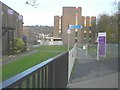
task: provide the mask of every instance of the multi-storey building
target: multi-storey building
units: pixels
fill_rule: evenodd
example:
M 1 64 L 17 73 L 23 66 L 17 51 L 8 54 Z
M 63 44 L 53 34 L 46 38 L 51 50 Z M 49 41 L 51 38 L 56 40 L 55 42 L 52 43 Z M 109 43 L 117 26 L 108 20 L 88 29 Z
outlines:
M 8 6 L 1 2 L 0 3 L 0 31 L 2 34 L 1 33 L 0 37 L 2 40 L 2 54 L 5 55 L 9 55 L 14 53 L 13 50 L 14 52 L 13 48 L 14 50 L 14 44 L 13 39 L 16 37 L 22 37 L 22 33 L 23 29 L 22 31 L 23 23 L 23 16 L 21 15 L 17 12 Z
M 82 16 L 82 8 L 80 7 L 63 7 L 63 9 L 62 16 L 54 16 L 54 38 L 62 38 L 63 44 L 66 45 L 68 44 L 68 34 L 67 30 L 68 30 L 70 25 L 81 25 L 82 27 L 83 28 L 75 29 L 73 28 L 69 30 L 72 32 L 69 34 L 69 42 L 72 47 L 76 42 L 78 44 L 76 45 L 87 44 L 85 43 L 90 44 L 94 44 L 95 42 L 96 25 L 96 17 L 94 16 L 89 17 L 91 16 Z

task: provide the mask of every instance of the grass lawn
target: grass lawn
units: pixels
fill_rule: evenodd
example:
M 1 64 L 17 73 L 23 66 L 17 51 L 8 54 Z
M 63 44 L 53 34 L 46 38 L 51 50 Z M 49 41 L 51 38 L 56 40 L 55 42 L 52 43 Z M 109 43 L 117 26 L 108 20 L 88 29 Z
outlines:
M 20 59 L 10 63 L 3 66 L 2 67 L 2 81 L 3 81 L 21 72 L 30 68 L 31 67 L 40 63 L 43 61 L 47 60 L 48 59 L 61 53 L 61 52 L 44 52 L 41 51 L 37 52 L 33 54 L 20 58 Z M 42 50 L 57 51 L 64 51 L 62 52 L 66 51 L 67 51 L 67 47 L 65 46 L 42 46 L 44 47 L 35 48 L 35 50 Z
M 34 48 L 36 50 L 44 50 L 57 51 L 67 51 L 68 47 L 69 46 L 40 46 L 42 47 Z M 71 46 L 70 48 L 72 48 Z

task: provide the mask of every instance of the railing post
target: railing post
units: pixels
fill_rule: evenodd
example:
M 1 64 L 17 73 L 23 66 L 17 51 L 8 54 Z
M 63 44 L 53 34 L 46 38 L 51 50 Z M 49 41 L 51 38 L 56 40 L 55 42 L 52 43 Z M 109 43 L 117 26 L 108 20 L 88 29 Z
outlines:
M 53 85 L 54 81 L 54 76 L 53 78 L 54 70 L 54 63 L 52 61 L 48 66 L 48 88 L 54 88 L 54 83 Z
M 27 89 L 28 88 L 30 88 L 30 78 L 28 78 L 26 82 Z
M 22 86 L 22 84 L 21 82 L 18 86 L 19 89 L 17 90 L 21 90 Z
M 37 85 L 38 83 L 38 88 L 40 88 L 40 71 L 39 69 L 37 74 L 38 76 L 37 75 L 38 80 Z
M 36 83 L 35 79 L 36 81 L 35 76 L 35 74 L 33 74 L 32 79 L 33 88 L 35 88 Z
M 56 57 L 55 64 L 55 80 L 54 85 L 55 83 L 55 88 L 66 88 L 68 83 L 68 52 L 66 53 L 61 56 L 57 58 Z
M 45 76 L 44 74 L 45 78 L 44 82 L 45 80 L 44 85 L 45 83 L 44 87 L 47 88 L 48 87 L 47 84 L 48 80 L 47 77 L 48 79 L 47 74 L 47 66 L 43 69 L 46 70 L 44 72 Z
M 44 68 L 42 68 L 42 83 L 41 81 L 42 85 L 41 88 L 44 88 Z

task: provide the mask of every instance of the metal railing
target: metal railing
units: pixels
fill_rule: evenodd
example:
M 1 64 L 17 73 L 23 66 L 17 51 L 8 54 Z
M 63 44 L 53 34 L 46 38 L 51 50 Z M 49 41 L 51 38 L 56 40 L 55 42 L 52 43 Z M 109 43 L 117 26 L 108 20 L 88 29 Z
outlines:
M 118 49 L 119 45 L 120 44 L 113 44 L 107 43 L 106 46 L 106 52 L 105 57 L 99 57 L 100 61 L 101 60 L 113 59 L 114 57 L 114 59 L 119 57 L 118 53 L 119 54 L 118 52 L 119 50 L 118 51 L 119 47 Z M 88 56 L 88 55 L 92 57 L 93 59 L 97 60 L 97 44 L 92 45 L 94 44 L 89 44 L 86 50 L 86 45 L 84 44 L 79 46 L 77 47 L 79 47 L 85 51 L 86 51 L 86 56 Z M 85 46 L 85 49 L 83 49 L 83 46 Z
M 76 43 L 73 48 L 69 51 L 69 55 L 68 68 L 68 80 L 70 83 L 70 78 L 72 71 L 72 70 L 74 66 L 75 60 L 76 60 L 77 52 Z
M 107 43 L 106 46 L 106 56 L 103 58 L 99 58 L 102 59 L 107 59 L 114 58 L 118 58 L 118 44 L 111 44 Z M 88 54 L 90 55 L 96 59 L 97 55 L 97 45 L 89 45 L 88 50 Z
M 34 66 L 31 68 L 17 75 L 12 77 L 9 79 L 8 79 L 1 83 L 2 87 L 2 89 L 7 88 L 66 88 L 68 83 L 68 52 L 64 53 L 63 53 L 55 57 L 49 59 L 35 66 Z

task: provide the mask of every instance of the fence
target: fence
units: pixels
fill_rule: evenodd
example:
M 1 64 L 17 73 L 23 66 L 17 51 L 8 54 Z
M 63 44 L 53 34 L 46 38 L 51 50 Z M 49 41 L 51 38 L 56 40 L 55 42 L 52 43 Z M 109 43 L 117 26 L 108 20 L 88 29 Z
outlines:
M 76 57 L 77 53 L 76 48 L 76 43 L 70 52 L 69 50 L 69 60 L 68 64 L 69 62 L 68 67 L 68 81 L 69 81 L 71 74 L 74 64 Z
M 64 53 L 63 53 L 57 56 L 47 60 L 27 70 L 17 75 L 12 77 L 9 79 L 1 83 L 3 90 L 5 88 L 65 88 L 67 87 L 68 79 L 68 52 Z
M 106 57 L 100 59 L 105 59 L 114 58 L 118 58 L 118 44 L 107 44 L 106 47 Z M 95 59 L 97 56 L 97 45 L 89 45 L 88 50 L 88 54 L 94 57 Z

